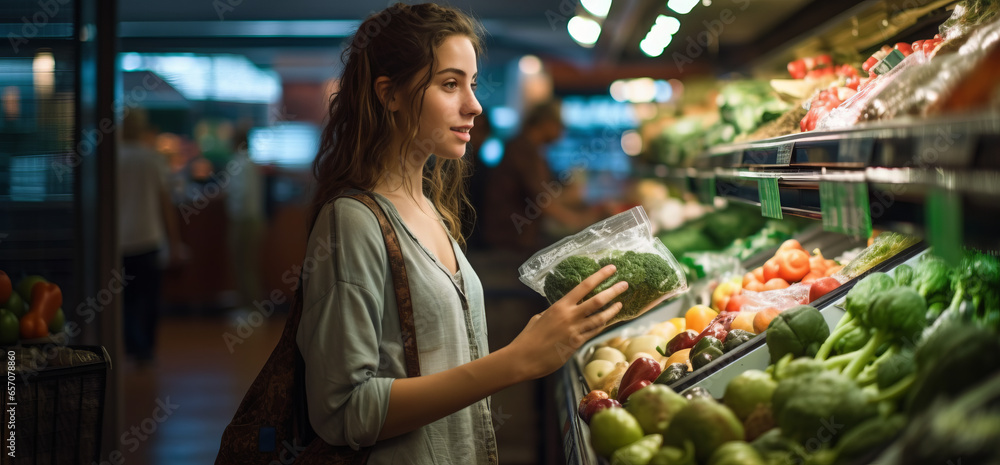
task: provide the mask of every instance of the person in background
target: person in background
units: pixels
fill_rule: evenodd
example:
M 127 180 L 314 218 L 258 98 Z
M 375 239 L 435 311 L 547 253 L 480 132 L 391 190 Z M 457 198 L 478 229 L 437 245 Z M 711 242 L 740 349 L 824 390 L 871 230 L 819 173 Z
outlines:
M 143 364 L 153 360 L 155 353 L 157 325 L 159 319 L 162 271 L 164 267 L 175 265 L 183 261 L 186 249 L 182 243 L 174 207 L 168 196 L 167 185 L 167 170 L 164 157 L 153 148 L 155 134 L 149 129 L 147 112 L 139 108 L 131 108 L 125 116 L 121 128 L 122 143 L 119 147 L 117 159 L 117 182 L 119 247 L 122 258 L 123 275 L 135 276 L 123 289 L 123 321 L 125 348 L 128 356 Z
M 249 309 L 262 293 L 260 274 L 260 247 L 265 227 L 264 188 L 264 180 L 259 168 L 250 158 L 248 150 L 248 124 L 241 124 L 234 131 L 232 161 L 236 162 L 238 167 L 230 172 L 231 180 L 227 187 L 228 241 L 230 248 L 231 263 L 239 296 L 238 305 Z
M 461 207 L 467 204 L 463 176 L 470 128 L 482 110 L 475 96 L 482 27 L 459 10 L 432 4 L 409 5 L 398 3 L 362 21 L 345 52 L 341 88 L 332 100 L 313 169 L 316 181 L 306 259 L 316 265 L 303 276 L 301 316 L 296 341 L 303 358 L 308 418 L 317 435 L 331 446 L 371 447 L 367 464 L 498 464 L 498 456 L 489 396 L 509 386 L 548 375 L 567 362 L 560 353 L 571 353 L 600 331 L 621 306 L 603 307 L 628 287 L 624 281 L 582 302 L 586 295 L 615 271 L 611 265 L 588 277 L 567 296 L 531 318 L 515 340 L 497 351 L 489 352 L 482 285 L 461 249 Z M 370 191 L 398 238 L 408 278 L 421 376 L 407 378 L 403 343 L 389 260 L 378 219 L 362 202 L 339 195 Z M 378 34 L 365 34 L 376 27 Z
M 579 231 L 602 218 L 600 212 L 591 210 L 578 210 L 568 207 L 563 197 L 566 181 L 570 178 L 568 174 L 557 179 L 553 177 L 543 149 L 560 138 L 564 131 L 559 101 L 550 101 L 539 104 L 528 111 L 522 121 L 519 133 L 507 142 L 502 160 L 490 174 L 487 186 L 486 202 L 483 214 L 483 231 L 488 246 L 521 252 L 527 254 L 533 253 L 545 245 L 541 228 L 543 215 L 561 225 L 563 229 Z

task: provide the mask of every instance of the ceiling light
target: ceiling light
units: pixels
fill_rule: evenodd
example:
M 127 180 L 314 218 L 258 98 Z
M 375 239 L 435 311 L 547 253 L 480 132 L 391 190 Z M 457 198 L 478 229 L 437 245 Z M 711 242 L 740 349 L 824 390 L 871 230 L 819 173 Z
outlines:
M 678 32 L 680 28 L 681 23 L 677 18 L 670 16 L 663 15 L 659 15 L 657 18 L 653 27 L 656 28 L 661 28 L 668 34 L 674 34 Z
M 665 46 L 659 43 L 655 40 L 651 40 L 650 38 L 646 38 L 641 41 L 639 45 L 641 51 L 645 54 L 650 57 L 658 57 L 664 52 Z
M 581 0 L 582 6 L 589 12 L 595 16 L 601 18 L 605 18 L 610 10 L 611 4 L 611 0 Z
M 667 5 L 670 9 L 679 14 L 686 14 L 690 12 L 699 2 L 699 0 L 668 0 Z
M 601 26 L 595 21 L 591 19 L 578 16 L 575 16 L 568 21 L 567 26 L 568 31 L 571 37 L 582 46 L 589 47 L 593 46 L 597 41 L 601 33 Z
M 521 57 L 518 63 L 519 69 L 523 74 L 531 75 L 540 73 L 542 69 L 542 65 L 541 61 L 537 56 L 531 55 L 526 55 Z

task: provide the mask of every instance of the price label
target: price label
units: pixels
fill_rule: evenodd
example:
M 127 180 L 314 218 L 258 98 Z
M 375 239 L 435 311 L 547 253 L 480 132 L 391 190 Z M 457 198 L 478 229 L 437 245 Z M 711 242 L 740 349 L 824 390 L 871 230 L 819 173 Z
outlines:
M 860 138 L 848 138 L 840 140 L 838 154 L 836 161 L 842 163 L 859 163 L 865 166 L 870 165 L 874 150 L 874 138 L 870 137 L 864 137 Z
M 709 205 L 714 205 L 714 201 L 717 194 L 716 184 L 716 180 L 715 176 L 710 176 L 706 177 L 700 178 L 698 189 L 699 200 L 702 204 Z
M 820 203 L 823 229 L 828 232 L 843 233 L 842 226 L 842 222 L 840 218 L 839 198 L 836 194 L 836 183 L 823 181 L 819 183 Z
M 962 255 L 963 227 L 963 217 L 961 197 L 957 192 L 940 188 L 935 188 L 928 192 L 925 207 L 926 224 L 925 228 L 928 233 L 928 238 L 935 254 L 941 257 L 951 264 L 956 265 L 960 262 Z
M 791 158 L 794 148 L 794 142 L 790 142 L 788 143 L 779 145 L 777 151 L 776 165 L 787 166 L 790 164 Z
M 782 215 L 780 199 L 780 192 L 777 178 L 760 178 L 758 181 L 758 193 L 761 206 L 762 216 L 777 219 L 782 219 Z
M 820 182 L 820 204 L 823 226 L 824 230 L 859 237 L 870 237 L 872 230 L 869 195 L 866 183 L 852 183 L 830 182 Z

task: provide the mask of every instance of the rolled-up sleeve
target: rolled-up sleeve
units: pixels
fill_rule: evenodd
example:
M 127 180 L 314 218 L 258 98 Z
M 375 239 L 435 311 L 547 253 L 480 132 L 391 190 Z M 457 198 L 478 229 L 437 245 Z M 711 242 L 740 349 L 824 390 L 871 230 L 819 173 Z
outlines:
M 354 200 L 342 199 L 336 202 L 335 222 L 329 221 L 333 211 L 328 205 L 318 218 L 309 242 L 308 253 L 303 268 L 306 273 L 304 292 L 303 311 L 297 334 L 297 343 L 305 361 L 305 378 L 308 409 L 311 425 L 319 436 L 332 445 L 346 445 L 356 449 L 374 444 L 381 430 L 387 411 L 392 378 L 378 376 L 383 313 L 385 306 L 383 292 L 386 276 L 386 253 L 377 221 L 367 207 Z

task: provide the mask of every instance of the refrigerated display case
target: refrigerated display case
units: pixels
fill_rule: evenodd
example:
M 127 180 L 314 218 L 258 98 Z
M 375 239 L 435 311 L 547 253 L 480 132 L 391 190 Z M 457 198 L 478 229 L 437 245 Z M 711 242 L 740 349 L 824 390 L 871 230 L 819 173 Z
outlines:
M 1000 201 L 1000 171 L 995 148 L 1000 136 L 1000 114 L 993 108 L 945 115 L 913 116 L 859 123 L 843 129 L 811 131 L 747 142 L 715 143 L 686 163 L 644 167 L 641 174 L 682 188 L 709 206 L 721 200 L 760 209 L 764 217 L 781 218 L 790 215 L 815 220 L 815 228 L 797 236 L 807 251 L 813 249 L 815 241 L 824 241 L 822 252 L 828 257 L 861 244 L 875 231 L 894 231 L 922 238 L 921 242 L 908 246 L 814 302 L 831 330 L 842 320 L 845 295 L 863 278 L 873 272 L 891 272 L 902 264 L 913 266 L 931 250 L 949 262 L 958 263 L 966 246 L 993 252 L 1000 250 L 1000 240 L 996 234 Z M 880 44 L 921 35 L 948 18 L 951 2 L 938 2 L 913 9 L 888 0 L 846 6 L 814 34 L 777 47 L 762 61 L 788 60 L 800 44 L 821 37 L 830 44 L 851 44 L 852 51 L 872 50 Z M 596 347 L 612 339 L 643 334 L 652 325 L 681 315 L 691 302 L 681 296 L 624 325 L 610 328 L 580 348 L 559 373 L 559 385 L 556 395 L 567 463 L 599 464 L 609 462 L 597 456 L 591 446 L 588 426 L 576 413 L 582 399 L 594 387 L 588 386 L 583 369 Z M 698 388 L 720 400 L 730 379 L 748 370 L 763 370 L 772 362 L 765 343 L 766 333 L 759 334 L 746 343 L 669 385 L 676 393 Z M 893 6 L 909 12 L 881 38 L 847 39 L 842 32 L 857 28 L 859 16 L 863 24 L 876 11 L 890 11 Z M 768 255 L 744 261 L 746 271 L 761 264 Z

